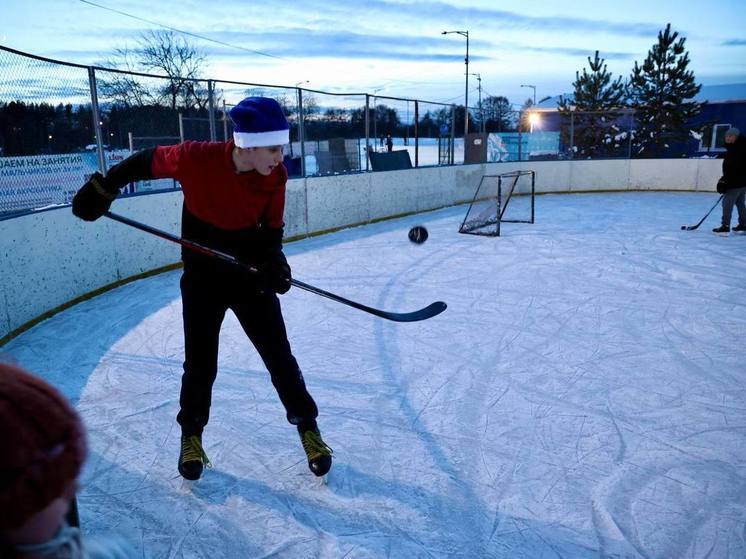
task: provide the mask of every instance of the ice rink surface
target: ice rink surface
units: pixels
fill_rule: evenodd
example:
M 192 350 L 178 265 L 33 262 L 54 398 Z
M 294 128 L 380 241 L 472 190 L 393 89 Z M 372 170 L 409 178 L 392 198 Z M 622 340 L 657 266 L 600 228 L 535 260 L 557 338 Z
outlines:
M 680 225 L 696 223 L 717 199 L 714 193 L 623 193 L 539 196 L 535 225 L 506 224 L 499 239 L 457 234 L 466 206 L 368 225 L 288 244 L 286 250 L 296 278 L 363 303 L 395 311 L 410 311 L 439 299 L 449 303 L 445 314 L 414 325 L 388 322 L 295 288 L 281 298 L 292 347 L 321 411 L 319 425 L 334 453 L 335 463 L 326 486 L 309 473 L 295 429 L 287 423 L 263 365 L 231 313 L 224 322 L 211 419 L 203 438 L 213 465 L 197 483 L 183 481 L 176 470 L 180 434 L 176 421 L 183 349 L 178 271 L 125 285 L 46 320 L 2 348 L 2 355 L 49 379 L 76 403 L 90 431 L 91 455 L 83 475 L 79 504 L 84 533 L 118 532 L 152 558 L 422 558 L 553 558 L 557 557 L 746 558 L 746 235 L 715 236 L 719 210 L 696 232 L 680 231 Z M 407 231 L 414 224 L 425 224 L 431 236 L 421 247 L 408 242 Z

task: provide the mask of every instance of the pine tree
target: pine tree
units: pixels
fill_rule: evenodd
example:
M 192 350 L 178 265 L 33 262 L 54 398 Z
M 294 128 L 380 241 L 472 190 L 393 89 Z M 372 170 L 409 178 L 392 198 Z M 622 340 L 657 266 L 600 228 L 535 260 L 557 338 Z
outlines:
M 696 84 L 693 72 L 687 69 L 690 61 L 689 54 L 685 49 L 685 37 L 679 38 L 678 32 L 671 32 L 671 25 L 667 24 L 665 30 L 659 32 L 657 44 L 653 45 L 641 67 L 636 61 L 629 83 L 630 104 L 636 111 L 636 135 L 633 143 L 636 155 L 646 157 L 658 156 L 679 141 L 683 147 L 689 133 L 686 128 L 687 122 L 699 113 L 702 104 L 692 100 L 701 89 L 701 85 Z
M 570 148 L 575 156 L 588 157 L 607 157 L 614 154 L 624 137 L 624 133 L 620 131 L 617 110 L 625 104 L 626 93 L 621 76 L 612 81 L 612 75 L 608 70 L 604 59 L 599 57 L 599 51 L 595 51 L 594 59 L 587 57 L 590 73 L 584 67 L 581 74 L 576 71 L 576 79 L 573 83 L 574 91 L 574 99 L 559 98 L 558 109 L 562 117 L 562 135 L 566 146 L 572 142 Z

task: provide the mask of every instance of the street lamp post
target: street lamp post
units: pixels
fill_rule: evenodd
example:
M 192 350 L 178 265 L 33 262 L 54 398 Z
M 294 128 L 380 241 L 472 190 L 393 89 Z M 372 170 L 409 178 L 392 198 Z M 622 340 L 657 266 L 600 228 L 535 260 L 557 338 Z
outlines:
M 535 107 L 536 103 L 536 86 L 534 85 L 524 84 L 519 87 L 521 87 L 532 88 L 533 92 L 533 104 Z
M 468 133 L 468 78 L 469 74 L 468 70 L 469 58 L 469 30 L 464 31 L 442 31 L 443 35 L 451 34 L 455 33 L 463 36 L 466 38 L 465 75 L 465 113 L 464 136 L 465 141 Z

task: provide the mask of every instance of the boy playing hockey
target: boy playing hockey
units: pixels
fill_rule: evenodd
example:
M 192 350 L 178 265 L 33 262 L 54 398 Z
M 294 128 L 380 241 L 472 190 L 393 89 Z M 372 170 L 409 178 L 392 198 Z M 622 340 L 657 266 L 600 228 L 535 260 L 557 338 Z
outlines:
M 172 146 L 160 146 L 138 152 L 111 168 L 105 177 L 96 172 L 73 198 L 73 214 L 91 222 L 105 214 L 122 187 L 133 181 L 157 178 L 173 178 L 179 181 L 183 189 L 182 237 L 230 255 L 256 269 L 257 273 L 187 249 L 181 249 L 184 268 L 181 283 L 185 345 L 185 357 L 177 419 L 182 431 L 178 470 L 184 478 L 196 481 L 209 461 L 202 447 L 202 434 L 209 418 L 212 388 L 216 377 L 219 331 L 227 309 L 231 309 L 266 365 L 290 423 L 296 426 L 312 472 L 320 477 L 331 468 L 332 452 L 322 439 L 316 423 L 318 410 L 305 385 L 303 377 L 290 348 L 277 294 L 284 294 L 290 289 L 291 271 L 282 250 L 283 220 L 287 172 L 283 164 L 283 146 L 289 142 L 289 127 L 281 106 L 272 98 L 248 97 L 229 111 L 234 127 L 234 139 L 223 142 L 185 142 Z

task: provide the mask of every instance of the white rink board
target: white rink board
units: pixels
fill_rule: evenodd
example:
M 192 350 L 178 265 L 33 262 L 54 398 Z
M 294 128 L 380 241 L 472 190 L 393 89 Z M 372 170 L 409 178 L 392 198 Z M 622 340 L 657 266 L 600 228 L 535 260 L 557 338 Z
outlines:
M 483 174 L 496 174 L 521 169 L 535 169 L 537 193 L 605 190 L 692 190 L 713 191 L 722 161 L 710 159 L 672 160 L 546 161 L 467 165 L 296 179 L 289 182 L 285 220 L 287 236 L 296 237 L 368 222 L 390 216 L 422 211 L 470 201 Z M 68 207 L 52 210 L 0 221 L 0 269 L 3 273 L 0 296 L 0 338 L 55 307 L 103 286 L 142 272 L 178 262 L 179 248 L 135 230 L 103 220 L 92 225 L 75 219 Z M 112 206 L 114 211 L 178 235 L 181 210 L 181 192 L 167 192 L 121 199 Z

